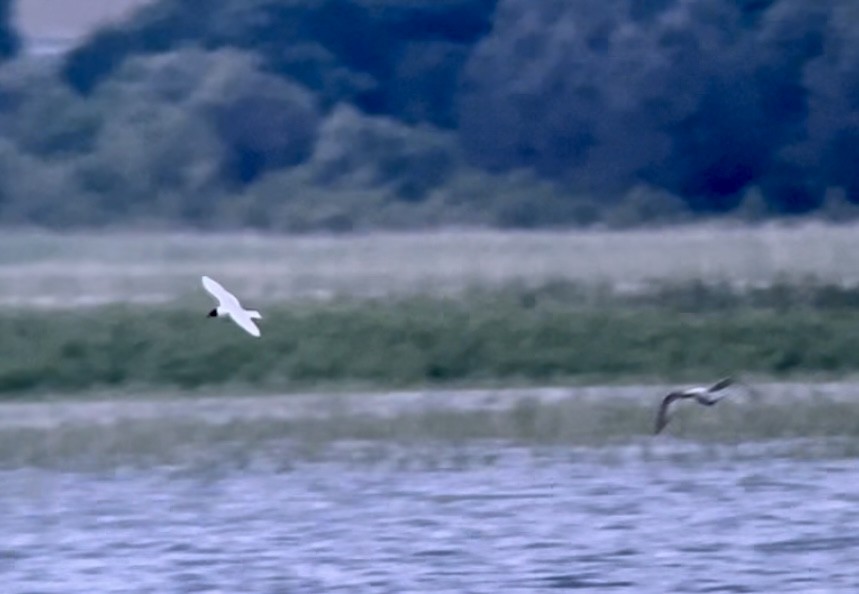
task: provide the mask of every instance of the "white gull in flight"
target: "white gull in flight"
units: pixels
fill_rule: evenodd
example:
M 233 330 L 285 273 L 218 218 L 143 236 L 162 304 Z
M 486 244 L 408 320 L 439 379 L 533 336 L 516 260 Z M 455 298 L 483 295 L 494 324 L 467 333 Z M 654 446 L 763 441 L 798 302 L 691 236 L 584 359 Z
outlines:
M 217 307 L 211 310 L 208 315 L 210 317 L 229 317 L 239 326 L 254 337 L 260 337 L 261 333 L 253 320 L 262 318 L 261 314 L 257 311 L 253 310 L 245 310 L 241 305 L 237 298 L 216 281 L 207 276 L 202 276 L 202 283 L 205 289 L 216 299 L 218 303 Z

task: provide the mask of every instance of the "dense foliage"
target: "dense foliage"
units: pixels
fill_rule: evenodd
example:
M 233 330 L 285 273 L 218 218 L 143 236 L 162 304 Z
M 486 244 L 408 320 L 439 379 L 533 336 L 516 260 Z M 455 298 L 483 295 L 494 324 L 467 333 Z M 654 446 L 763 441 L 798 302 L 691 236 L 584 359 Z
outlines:
M 55 64 L 20 58 L 0 68 L 0 222 L 59 226 L 113 223 L 344 230 L 382 226 L 406 228 L 454 223 L 522 227 L 603 222 L 618 225 L 681 220 L 695 215 L 731 212 L 748 219 L 818 210 L 835 219 L 854 215 L 859 193 L 859 6 L 854 0 L 409 0 L 157 0 L 123 23 L 99 31 Z M 6 2 L 0 6 L 0 55 L 14 54 L 14 35 L 2 32 Z
M 20 41 L 12 23 L 13 3 L 11 0 L 0 0 L 0 59 L 7 59 L 17 54 L 20 48 Z

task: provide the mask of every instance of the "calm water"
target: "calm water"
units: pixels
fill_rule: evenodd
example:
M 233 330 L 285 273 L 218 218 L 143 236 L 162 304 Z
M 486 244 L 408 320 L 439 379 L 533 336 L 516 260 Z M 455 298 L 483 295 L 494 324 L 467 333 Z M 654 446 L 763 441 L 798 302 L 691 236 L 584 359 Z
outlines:
M 542 592 L 573 590 L 588 592 L 858 592 L 859 580 L 859 462 L 852 454 L 853 436 L 702 441 L 669 435 L 655 439 L 643 432 L 604 442 L 543 443 L 540 439 L 459 434 L 454 438 L 416 431 L 416 437 L 361 437 L 342 432 L 314 440 L 291 425 L 230 424 L 231 430 L 205 431 L 184 420 L 181 431 L 171 431 L 165 418 L 160 430 L 146 420 L 70 421 L 50 405 L 40 405 L 53 423 L 35 424 L 36 414 L 20 427 L 0 429 L 0 510 L 3 532 L 0 542 L 0 579 L 3 593 L 221 592 L 225 593 Z M 385 423 L 407 422 L 395 416 Z M 233 400 L 223 406 L 241 408 Z

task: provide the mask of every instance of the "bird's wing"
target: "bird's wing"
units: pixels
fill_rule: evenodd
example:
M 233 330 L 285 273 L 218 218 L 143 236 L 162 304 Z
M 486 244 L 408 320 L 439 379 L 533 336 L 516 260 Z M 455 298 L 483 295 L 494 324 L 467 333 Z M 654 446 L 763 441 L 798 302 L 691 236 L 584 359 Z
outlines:
M 245 310 L 240 312 L 231 313 L 230 317 L 234 322 L 251 335 L 259 338 L 261 334 L 259 329 Z
M 695 396 L 695 399 L 697 403 L 707 406 L 710 406 L 714 405 L 722 399 L 724 398 L 724 394 L 722 395 L 716 395 L 708 393 L 702 393 Z
M 202 283 L 205 289 L 222 305 L 238 305 L 238 300 L 219 283 L 208 276 L 202 276 Z
M 663 398 L 658 410 L 655 425 L 655 429 L 654 434 L 659 434 L 669 422 L 669 409 L 672 403 L 677 400 L 686 397 L 683 392 L 671 392 Z
M 722 390 L 732 385 L 734 381 L 732 377 L 725 377 L 714 384 L 708 388 L 707 392 L 717 392 Z

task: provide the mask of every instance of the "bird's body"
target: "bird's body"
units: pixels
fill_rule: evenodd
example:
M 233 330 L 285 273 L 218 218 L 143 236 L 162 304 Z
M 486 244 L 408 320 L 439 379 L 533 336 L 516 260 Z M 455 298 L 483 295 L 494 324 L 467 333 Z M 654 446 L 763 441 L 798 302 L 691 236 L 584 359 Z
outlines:
M 208 313 L 209 317 L 227 317 L 233 320 L 236 324 L 254 337 L 260 337 L 261 333 L 253 320 L 262 318 L 261 314 L 257 311 L 244 309 L 236 297 L 229 292 L 216 281 L 207 276 L 202 276 L 202 283 L 204 287 L 217 301 L 218 305 Z
M 677 401 L 689 399 L 694 399 L 697 403 L 707 406 L 711 406 L 715 404 L 723 398 L 725 394 L 717 394 L 734 383 L 733 378 L 727 377 L 710 386 L 700 386 L 678 391 L 673 391 L 666 395 L 663 399 L 658 410 L 656 421 L 655 430 L 656 434 L 660 433 L 669 422 L 672 407 Z

